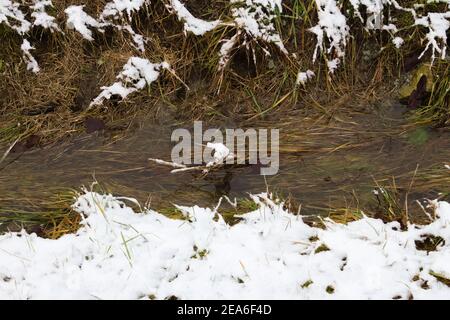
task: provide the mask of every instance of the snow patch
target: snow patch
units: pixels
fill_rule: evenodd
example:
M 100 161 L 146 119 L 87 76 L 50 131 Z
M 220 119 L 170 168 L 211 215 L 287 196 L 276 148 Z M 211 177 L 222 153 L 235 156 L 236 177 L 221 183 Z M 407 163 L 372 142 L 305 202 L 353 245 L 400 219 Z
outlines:
M 239 37 L 241 33 L 239 32 L 241 31 L 237 31 L 235 35 L 228 39 L 223 40 L 223 43 L 220 49 L 219 56 L 218 70 L 222 70 L 224 69 L 231 58 L 231 53 L 233 49 L 236 45 Z
M 319 53 L 324 51 L 325 40 L 327 39 L 329 43 L 325 53 L 329 56 L 335 55 L 336 57 L 331 61 L 335 61 L 332 64 L 328 63 L 329 70 L 332 74 L 335 68 L 339 63 L 340 59 L 345 55 L 345 49 L 349 35 L 349 28 L 346 22 L 346 18 L 342 13 L 335 0 L 315 0 L 316 5 L 318 12 L 318 24 L 310 29 L 309 30 L 315 34 L 317 38 L 317 44 L 313 56 L 313 62 L 315 62 Z
M 222 163 L 228 159 L 230 159 L 234 158 L 234 154 L 230 151 L 230 149 L 223 144 L 221 143 L 214 143 L 208 142 L 206 147 L 214 150 L 213 156 L 213 160 L 207 163 L 205 167 L 211 167 L 222 164 Z
M 31 50 L 35 49 L 33 48 L 28 40 L 24 39 L 21 46 L 21 49 L 23 53 L 23 58 L 24 60 L 27 64 L 27 70 L 30 70 L 35 73 L 38 73 L 40 70 L 39 66 L 37 62 L 33 56 L 31 55 L 30 50 Z
M 184 29 L 185 33 L 190 32 L 198 36 L 202 35 L 216 28 L 221 22 L 220 20 L 211 21 L 207 21 L 194 17 L 179 0 L 171 0 L 167 7 L 177 15 L 179 20 L 184 22 Z
M 98 29 L 96 30 L 102 31 L 101 28 L 103 25 L 94 18 L 87 14 L 83 9 L 84 5 L 77 6 L 73 5 L 65 9 L 65 12 L 68 16 L 66 24 L 69 29 L 74 29 L 80 33 L 84 38 L 90 41 L 93 40 L 91 28 Z
M 254 40 L 261 41 L 262 47 L 266 55 L 270 55 L 270 51 L 264 46 L 269 43 L 274 44 L 283 54 L 288 55 L 288 52 L 284 45 L 280 35 L 277 31 L 274 24 L 277 14 L 282 12 L 281 0 L 230 0 L 230 3 L 235 6 L 231 9 L 231 13 L 234 20 L 234 25 L 237 29 L 235 35 L 230 38 L 224 40 L 219 53 L 219 62 L 218 69 L 223 70 L 231 58 L 231 51 L 238 43 L 239 37 L 243 37 L 241 44 L 248 49 L 250 40 Z
M 8 233 L 0 236 L 0 299 L 148 299 L 153 296 L 160 300 L 172 296 L 184 299 L 318 299 L 446 299 L 450 294 L 450 289 L 433 275 L 450 276 L 450 203 L 433 201 L 438 219 L 426 226 L 410 225 L 407 231 L 401 231 L 398 222 L 385 224 L 380 220 L 364 217 L 360 220 L 344 225 L 327 220 L 325 229 L 314 228 L 304 223 L 301 216 L 293 215 L 283 209 L 283 204 L 274 200 L 267 194 L 253 195 L 252 199 L 259 206 L 257 210 L 241 215 L 242 221 L 230 227 L 221 216 L 219 207 L 212 209 L 206 208 L 177 206 L 186 217 L 185 221 L 170 219 L 152 210 L 136 213 L 124 203 L 127 199 L 87 192 L 77 199 L 73 208 L 83 216 L 82 226 L 76 234 L 68 234 L 56 240 L 44 239 L 26 232 Z M 429 252 L 417 250 L 415 243 L 423 240 L 426 235 L 440 236 L 446 241 L 434 251 Z
M 246 34 L 255 39 L 258 39 L 268 43 L 273 43 L 279 48 L 281 52 L 287 55 L 288 53 L 284 46 L 280 36 L 276 30 L 274 24 L 274 20 L 277 14 L 282 12 L 281 0 L 231 0 L 231 3 L 240 4 L 242 5 L 232 9 L 232 15 L 236 24 L 239 29 L 245 30 Z
M 22 35 L 30 30 L 31 26 L 30 22 L 26 20 L 25 15 L 19 8 L 20 4 L 9 0 L 0 0 L 0 23 L 4 23 L 11 28 L 17 32 Z
M 33 0 L 33 5 L 30 6 L 33 12 L 32 11 L 31 15 L 34 19 L 33 26 L 40 26 L 46 29 L 50 29 L 52 32 L 61 30 L 55 21 L 55 17 L 49 15 L 46 11 L 46 7 L 53 7 L 52 0 Z
M 395 37 L 392 41 L 393 43 L 397 49 L 401 47 L 403 45 L 404 41 L 401 37 Z
M 104 8 L 100 16 L 100 20 L 106 20 L 110 18 L 117 19 L 123 17 L 125 11 L 129 19 L 132 20 L 132 13 L 137 12 L 145 5 L 150 4 L 150 0 L 114 0 L 107 3 Z
M 315 76 L 315 73 L 313 71 L 309 70 L 305 71 L 307 72 L 300 72 L 297 74 L 296 85 L 304 85 Z
M 435 52 L 440 53 L 440 58 L 444 60 L 446 56 L 447 42 L 447 31 L 450 27 L 450 22 L 446 19 L 450 19 L 450 11 L 445 13 L 428 13 L 427 16 L 422 17 L 415 20 L 415 24 L 423 26 L 428 28 L 428 33 L 426 34 L 426 38 L 428 41 L 426 46 L 420 57 L 422 57 L 427 50 L 431 47 L 432 53 L 432 62 L 435 58 Z
M 122 70 L 117 77 L 118 81 L 110 86 L 101 87 L 102 91 L 91 103 L 90 106 L 101 105 L 105 100 L 109 100 L 113 95 L 117 95 L 122 99 L 126 98 L 129 94 L 142 89 L 147 85 L 149 85 L 156 80 L 159 76 L 161 69 L 170 69 L 169 63 L 165 62 L 155 64 L 146 59 L 137 57 L 131 57 L 124 66 Z

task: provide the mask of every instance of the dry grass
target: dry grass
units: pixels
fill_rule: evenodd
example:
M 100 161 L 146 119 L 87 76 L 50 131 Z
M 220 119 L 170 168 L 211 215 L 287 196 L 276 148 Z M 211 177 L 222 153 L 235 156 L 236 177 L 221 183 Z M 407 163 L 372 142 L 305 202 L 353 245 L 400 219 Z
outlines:
M 221 39 L 229 37 L 235 32 L 233 27 L 221 27 L 201 37 L 183 33 L 182 25 L 175 16 L 168 14 L 163 2 L 157 2 L 133 17 L 132 24 L 136 31 L 149 38 L 144 56 L 152 61 L 168 60 L 177 74 L 192 89 L 188 92 L 181 82 L 168 73 L 147 91 L 136 93 L 123 103 L 109 102 L 104 106 L 86 111 L 87 105 L 99 92 L 100 86 L 110 84 L 130 56 L 137 54 L 127 35 L 117 31 L 107 29 L 105 33 L 95 33 L 95 42 L 82 40 L 80 34 L 65 29 L 65 35 L 35 30 L 29 39 L 37 46 L 35 54 L 42 70 L 38 77 L 26 71 L 19 51 L 20 39 L 4 27 L 0 29 L 2 65 L 0 91 L 1 131 L 16 127 L 22 138 L 35 134 L 42 136 L 42 142 L 46 143 L 65 138 L 83 131 L 83 120 L 89 116 L 103 119 L 108 124 L 120 119 L 125 128 L 135 119 L 144 115 L 153 117 L 166 116 L 166 108 L 180 120 L 207 118 L 218 119 L 231 118 L 259 120 L 274 116 L 281 111 L 285 112 L 310 107 L 325 106 L 320 112 L 330 113 L 329 102 L 347 96 L 352 92 L 364 92 L 363 99 L 372 99 L 376 94 L 377 90 L 391 78 L 398 77 L 403 58 L 415 50 L 410 44 L 399 52 L 384 34 L 370 36 L 364 31 L 354 35 L 347 48 L 347 56 L 342 67 L 334 77 L 330 77 L 325 67 L 320 63 L 313 66 L 310 59 L 316 38 L 308 30 L 315 22 L 315 6 L 312 0 L 305 1 L 291 0 L 283 3 L 284 11 L 275 23 L 289 51 L 297 53 L 298 60 L 287 57 L 272 47 L 272 57 L 267 57 L 256 42 L 250 44 L 252 50 L 236 49 L 231 62 L 223 74 L 217 72 L 218 54 Z M 214 1 L 214 8 L 208 0 L 189 3 L 188 8 L 194 15 L 210 20 L 219 19 L 230 22 L 229 1 Z M 106 1 L 54 1 L 57 20 L 63 25 L 65 17 L 63 10 L 70 4 L 86 4 L 85 10 L 93 16 L 99 15 Z M 317 75 L 316 81 L 305 89 L 294 86 L 297 72 L 309 68 L 315 70 Z M 7 135 L 0 138 L 12 142 L 18 135 Z M 375 54 L 370 61 L 364 60 L 368 50 Z M 356 19 L 350 22 L 356 26 L 361 23 Z M 377 54 L 376 48 L 386 48 Z M 413 32 L 419 35 L 420 30 L 415 28 Z M 256 58 L 256 66 L 253 61 L 253 52 Z

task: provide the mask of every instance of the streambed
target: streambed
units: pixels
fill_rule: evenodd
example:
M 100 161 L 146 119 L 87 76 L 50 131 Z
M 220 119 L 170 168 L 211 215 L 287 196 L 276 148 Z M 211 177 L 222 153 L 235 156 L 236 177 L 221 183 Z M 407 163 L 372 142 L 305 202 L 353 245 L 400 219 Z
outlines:
M 409 193 L 408 200 L 409 211 L 420 215 L 421 209 L 414 201 L 426 198 L 435 198 L 449 191 L 450 176 L 444 166 L 450 162 L 450 133 L 445 130 L 411 127 L 404 118 L 405 107 L 395 104 L 387 104 L 373 108 L 363 108 L 350 116 L 327 119 L 291 118 L 273 123 L 269 121 L 238 124 L 233 124 L 235 128 L 278 128 L 280 132 L 280 168 L 277 175 L 264 177 L 259 174 L 261 166 L 253 165 L 228 167 L 203 177 L 199 174 L 186 173 L 170 174 L 170 168 L 151 163 L 146 159 L 157 158 L 170 161 L 171 150 L 175 143 L 170 141 L 172 130 L 180 127 L 191 128 L 192 123 L 171 128 L 165 125 L 145 124 L 119 140 L 113 140 L 101 131 L 82 135 L 66 142 L 24 152 L 10 154 L 0 170 L 0 205 L 1 209 L 33 207 L 34 199 L 42 199 L 59 190 L 66 188 L 78 189 L 83 185 L 89 187 L 94 180 L 98 181 L 106 190 L 116 195 L 135 197 L 142 203 L 157 209 L 169 207 L 173 204 L 214 206 L 222 194 L 243 199 L 248 194 L 269 190 L 302 205 L 302 213 L 309 215 L 328 215 L 330 211 L 339 208 L 376 206 L 373 191 L 377 185 L 398 190 L 400 194 Z M 209 127 L 219 127 L 211 123 Z

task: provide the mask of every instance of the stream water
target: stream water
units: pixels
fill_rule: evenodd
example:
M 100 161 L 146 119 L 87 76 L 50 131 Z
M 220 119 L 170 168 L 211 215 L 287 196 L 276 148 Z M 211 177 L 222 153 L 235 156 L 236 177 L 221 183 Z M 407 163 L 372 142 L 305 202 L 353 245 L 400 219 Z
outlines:
M 396 105 L 373 108 L 365 108 L 341 119 L 337 116 L 326 120 L 289 118 L 276 123 L 264 122 L 251 123 L 251 127 L 280 128 L 280 168 L 277 175 L 264 177 L 259 174 L 259 167 L 255 165 L 226 168 L 204 177 L 190 173 L 170 174 L 170 168 L 150 163 L 147 159 L 151 157 L 169 160 L 173 144 L 170 139 L 173 128 L 155 125 L 145 125 L 121 139 L 113 141 L 100 132 L 80 136 L 70 141 L 18 154 L 10 154 L 0 170 L 0 206 L 27 206 L 32 200 L 46 197 L 52 192 L 61 188 L 78 188 L 83 185 L 89 186 L 95 179 L 113 194 L 134 197 L 143 203 L 150 202 L 153 208 L 167 207 L 172 203 L 187 205 L 195 204 L 213 206 L 221 195 L 226 194 L 231 197 L 246 197 L 248 193 L 265 191 L 267 187 L 302 204 L 302 214 L 327 214 L 329 208 L 338 208 L 358 205 L 362 207 L 373 202 L 373 190 L 375 185 L 392 186 L 394 182 L 399 190 L 405 192 L 415 177 L 409 198 L 413 211 L 419 207 L 414 207 L 413 202 L 424 197 L 435 198 L 440 193 L 449 191 L 450 175 L 443 165 L 450 162 L 450 135 L 448 131 L 433 130 L 426 128 L 409 128 L 404 120 L 403 107 Z M 234 125 L 245 129 L 249 124 Z M 187 129 L 193 124 L 186 124 Z

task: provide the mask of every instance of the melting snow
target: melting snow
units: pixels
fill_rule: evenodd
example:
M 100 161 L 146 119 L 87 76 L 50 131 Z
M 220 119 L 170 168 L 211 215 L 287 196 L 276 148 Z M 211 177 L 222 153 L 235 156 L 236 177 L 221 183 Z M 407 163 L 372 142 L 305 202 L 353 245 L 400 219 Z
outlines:
M 400 31 L 395 24 L 396 20 L 390 16 L 383 16 L 387 5 L 391 12 L 402 11 L 410 14 L 416 25 L 426 28 L 424 55 L 430 48 L 433 62 L 437 54 L 440 59 L 446 59 L 447 41 L 447 33 L 450 27 L 450 12 L 434 12 L 426 11 L 426 15 L 420 12 L 424 6 L 415 4 L 410 7 L 404 7 L 395 0 L 349 0 L 353 10 L 342 10 L 342 2 L 335 0 L 314 0 L 318 15 L 317 24 L 310 29 L 318 38 L 312 59 L 316 61 L 320 53 L 323 54 L 331 74 L 335 71 L 345 54 L 346 45 L 351 34 L 347 19 L 351 12 L 363 22 L 367 31 L 378 30 L 385 30 L 389 32 L 396 47 L 402 46 L 405 40 L 397 35 Z M 258 41 L 263 51 L 269 56 L 271 50 L 266 44 L 273 43 L 284 55 L 289 54 L 275 25 L 275 20 L 282 11 L 282 0 L 230 0 L 232 22 L 207 21 L 194 17 L 180 0 L 168 0 L 167 8 L 183 22 L 185 32 L 191 32 L 199 36 L 221 25 L 235 27 L 235 34 L 226 39 L 222 39 L 222 45 L 219 51 L 218 70 L 223 70 L 230 59 L 233 48 L 243 46 L 248 50 L 254 49 L 250 41 Z M 71 5 L 64 10 L 67 16 L 66 24 L 69 29 L 74 29 L 88 40 L 93 41 L 93 30 L 103 31 L 107 26 L 126 32 L 130 35 L 134 45 L 141 53 L 145 51 L 144 44 L 148 41 L 145 37 L 137 33 L 131 26 L 132 15 L 151 3 L 151 0 L 114 0 L 107 2 L 100 15 L 96 19 L 85 12 L 82 5 Z M 53 6 L 52 0 L 33 0 L 28 4 L 7 0 L 0 0 L 0 23 L 5 24 L 22 36 L 30 31 L 32 27 L 40 26 L 51 31 L 61 31 L 54 17 L 47 13 L 46 9 Z M 364 7 L 367 18 L 363 19 L 361 11 Z M 442 0 L 437 2 L 450 4 L 450 0 Z M 33 20 L 27 21 L 29 14 Z
M 281 14 L 282 10 L 281 0 L 231 0 L 232 3 L 240 4 L 240 6 L 232 9 L 232 13 L 235 22 L 238 28 L 245 30 L 246 34 L 256 39 L 259 39 L 265 42 L 275 44 L 280 50 L 282 52 L 287 55 L 288 53 L 284 46 L 280 36 L 276 30 L 273 23 L 277 12 Z

